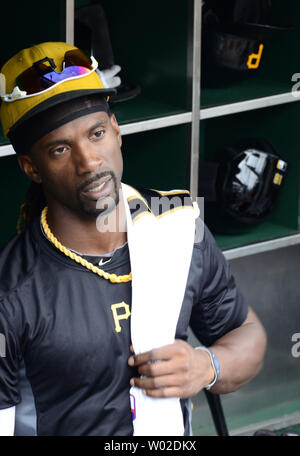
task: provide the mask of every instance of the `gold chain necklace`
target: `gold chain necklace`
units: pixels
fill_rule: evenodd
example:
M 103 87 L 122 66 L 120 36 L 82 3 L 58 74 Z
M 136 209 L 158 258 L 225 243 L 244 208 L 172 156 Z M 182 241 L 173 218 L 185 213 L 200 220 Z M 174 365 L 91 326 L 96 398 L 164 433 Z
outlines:
M 41 214 L 41 223 L 43 228 L 46 235 L 53 245 L 68 257 L 85 267 L 89 270 L 103 278 L 109 280 L 113 283 L 117 283 L 128 282 L 132 280 L 132 276 L 131 272 L 126 275 L 118 276 L 115 274 L 110 274 L 100 269 L 80 256 L 71 251 L 61 244 L 53 234 L 50 229 L 48 225 L 46 217 L 47 215 L 48 207 L 46 206 L 43 210 Z

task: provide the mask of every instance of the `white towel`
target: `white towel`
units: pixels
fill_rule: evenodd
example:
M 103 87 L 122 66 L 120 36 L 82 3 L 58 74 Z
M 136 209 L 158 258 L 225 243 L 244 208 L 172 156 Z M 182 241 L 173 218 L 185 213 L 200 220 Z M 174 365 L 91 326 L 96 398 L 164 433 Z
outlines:
M 156 217 L 152 212 L 145 212 L 133 221 L 128 204 L 128 200 L 141 196 L 134 188 L 122 184 L 126 212 L 128 241 L 131 265 L 132 278 L 131 336 L 135 353 L 140 353 L 174 342 L 176 327 L 184 296 L 194 243 L 195 227 L 195 219 L 200 213 L 192 206 L 170 211 L 160 217 Z M 151 398 L 143 394 L 140 388 L 132 387 L 130 393 L 135 399 L 136 417 L 133 422 L 134 430 L 134 435 L 151 436 L 179 436 L 184 434 L 183 418 L 179 398 Z

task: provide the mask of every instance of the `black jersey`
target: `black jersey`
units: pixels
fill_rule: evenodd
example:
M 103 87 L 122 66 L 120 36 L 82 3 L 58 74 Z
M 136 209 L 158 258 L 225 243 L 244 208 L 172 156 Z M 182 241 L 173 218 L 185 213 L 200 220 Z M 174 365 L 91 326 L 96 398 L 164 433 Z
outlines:
M 130 353 L 130 328 L 131 282 L 115 284 L 103 279 L 67 257 L 53 246 L 42 233 L 38 219 L 20 235 L 15 237 L 5 246 L 0 255 L 0 333 L 5 343 L 5 356 L 0 356 L 0 410 L 19 404 L 18 372 L 20 361 L 24 360 L 27 375 L 33 391 L 37 415 L 37 435 L 133 435 L 129 392 L 130 388 L 129 379 L 137 373 L 127 363 Z M 208 346 L 227 332 L 241 325 L 247 316 L 247 304 L 236 286 L 228 264 L 209 231 L 205 226 L 203 241 L 195 244 L 184 298 L 176 330 L 176 338 L 187 339 L 189 324 L 200 342 Z M 122 275 L 130 273 L 130 260 L 127 244 L 115 252 L 111 260 L 100 266 L 108 272 Z M 183 405 L 186 433 L 189 425 Z

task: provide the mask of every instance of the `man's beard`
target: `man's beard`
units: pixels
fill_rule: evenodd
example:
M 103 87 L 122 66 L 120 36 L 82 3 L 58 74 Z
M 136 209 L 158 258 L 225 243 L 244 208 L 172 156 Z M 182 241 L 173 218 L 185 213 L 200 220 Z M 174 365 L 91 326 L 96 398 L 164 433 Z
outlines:
M 100 215 L 107 215 L 114 210 L 115 210 L 119 203 L 120 198 L 119 195 L 119 190 L 118 181 L 116 175 L 111 169 L 110 171 L 105 171 L 96 175 L 77 188 L 76 194 L 80 209 L 83 215 L 87 216 L 90 218 L 96 218 Z M 111 204 L 105 203 L 105 202 L 98 207 L 98 200 L 95 208 L 91 208 L 87 207 L 86 202 L 82 200 L 81 196 L 81 192 L 82 188 L 108 175 L 110 175 L 113 182 L 114 190 L 113 195 L 106 197 L 102 199 L 109 199 Z

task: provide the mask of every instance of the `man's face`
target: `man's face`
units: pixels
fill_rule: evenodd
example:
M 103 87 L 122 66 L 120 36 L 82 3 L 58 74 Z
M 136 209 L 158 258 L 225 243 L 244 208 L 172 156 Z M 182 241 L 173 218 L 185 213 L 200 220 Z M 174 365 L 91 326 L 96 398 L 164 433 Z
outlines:
M 86 115 L 65 124 L 41 138 L 33 147 L 30 156 L 20 156 L 19 161 L 22 168 L 29 177 L 36 182 L 41 183 L 49 206 L 62 206 L 83 216 L 96 217 L 104 210 L 106 214 L 117 206 L 119 199 L 119 191 L 123 167 L 122 157 L 120 148 L 121 144 L 121 138 L 119 128 L 114 115 L 110 116 L 105 112 L 102 111 Z

